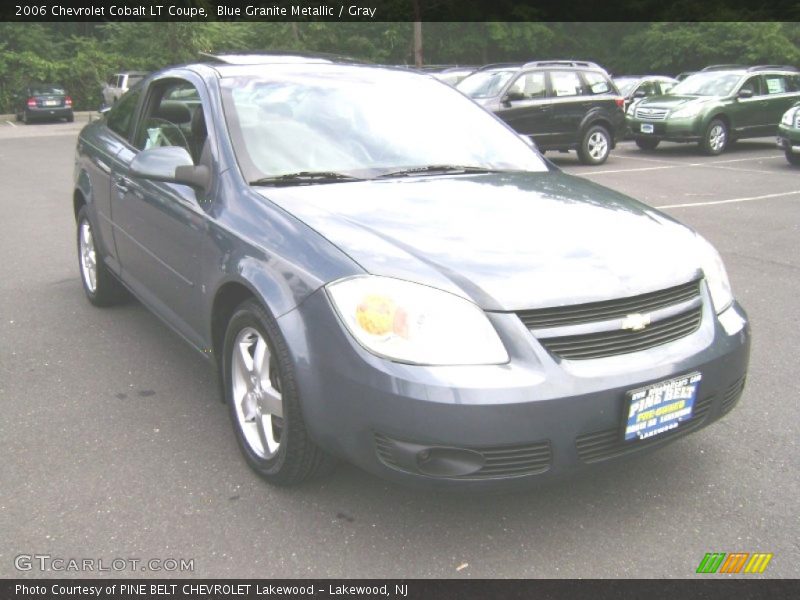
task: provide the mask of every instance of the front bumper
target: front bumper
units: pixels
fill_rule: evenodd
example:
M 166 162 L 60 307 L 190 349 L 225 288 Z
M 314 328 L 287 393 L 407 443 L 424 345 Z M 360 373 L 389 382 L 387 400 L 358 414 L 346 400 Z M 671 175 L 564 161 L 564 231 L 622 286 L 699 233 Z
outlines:
M 712 310 L 705 288 L 703 315 L 699 330 L 674 342 L 637 353 L 585 361 L 560 360 L 545 351 L 514 313 L 489 314 L 512 358 L 506 365 L 459 367 L 427 367 L 395 363 L 376 357 L 361 348 L 340 325 L 323 290 L 318 290 L 296 309 L 278 319 L 293 356 L 304 415 L 310 434 L 321 447 L 373 473 L 399 482 L 486 489 L 525 487 L 544 479 L 579 471 L 591 465 L 657 447 L 717 420 L 734 406 L 742 393 L 749 357 L 749 329 L 743 309 L 734 303 L 727 319 L 740 324 L 729 333 Z M 626 443 L 621 440 L 627 391 L 695 371 L 702 372 L 702 381 L 693 418 L 671 431 L 648 440 Z M 470 466 L 483 465 L 477 472 Z
M 702 127 L 697 118 L 681 119 L 667 119 L 660 121 L 653 121 L 640 119 L 626 115 L 626 125 L 630 136 L 634 138 L 649 138 L 677 142 L 698 142 L 701 138 Z M 652 133 L 642 133 L 642 125 L 651 125 L 653 129 Z
M 776 142 L 778 147 L 785 151 L 790 152 L 793 154 L 800 154 L 800 129 L 795 128 L 791 128 L 781 124 L 779 127 L 778 134 Z

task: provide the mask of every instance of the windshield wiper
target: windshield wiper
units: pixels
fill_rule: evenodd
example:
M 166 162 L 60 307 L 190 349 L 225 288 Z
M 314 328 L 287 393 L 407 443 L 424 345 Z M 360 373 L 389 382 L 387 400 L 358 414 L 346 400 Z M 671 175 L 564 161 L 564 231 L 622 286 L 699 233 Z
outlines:
M 455 165 L 440 164 L 438 165 L 430 165 L 408 168 L 390 172 L 379 175 L 375 178 L 385 178 L 409 176 L 424 174 L 466 174 L 485 173 L 504 172 L 499 170 L 484 167 Z
M 248 183 L 251 185 L 269 185 L 273 186 L 303 184 L 317 184 L 347 181 L 363 181 L 363 179 L 342 173 L 322 171 L 318 172 L 305 171 L 295 173 L 291 173 L 278 176 L 261 178 Z

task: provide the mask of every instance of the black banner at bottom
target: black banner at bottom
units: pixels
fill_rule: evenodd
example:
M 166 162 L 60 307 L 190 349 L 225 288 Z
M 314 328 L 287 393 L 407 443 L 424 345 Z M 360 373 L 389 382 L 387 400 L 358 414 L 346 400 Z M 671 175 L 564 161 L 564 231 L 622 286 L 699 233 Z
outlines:
M 92 598 L 102 600 L 267 600 L 285 598 L 341 599 L 346 598 L 388 598 L 397 600 L 439 598 L 447 599 L 526 598 L 548 600 L 656 600 L 660 598 L 702 599 L 707 600 L 723 599 L 752 600 L 800 597 L 800 580 L 754 580 L 702 578 L 689 580 L 377 580 L 198 580 L 178 579 L 141 581 L 133 579 L 75 579 L 3 580 L 0 584 L 0 597 L 4 600 L 67 600 Z

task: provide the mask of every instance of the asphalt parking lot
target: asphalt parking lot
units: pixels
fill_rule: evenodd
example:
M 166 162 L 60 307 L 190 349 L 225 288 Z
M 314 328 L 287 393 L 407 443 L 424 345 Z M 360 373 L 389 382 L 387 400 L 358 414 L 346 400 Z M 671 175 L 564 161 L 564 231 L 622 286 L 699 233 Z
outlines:
M 99 575 L 237 577 L 691 577 L 706 552 L 773 552 L 765 577 L 796 577 L 800 551 L 798 424 L 800 420 L 798 373 L 800 270 L 800 171 L 791 168 L 770 139 L 741 142 L 720 157 L 702 157 L 693 146 L 667 145 L 652 152 L 640 152 L 632 143 L 622 143 L 603 167 L 581 167 L 573 153 L 546 155 L 567 171 L 637 197 L 700 230 L 723 254 L 737 296 L 752 318 L 753 344 L 748 384 L 739 406 L 723 420 L 660 451 L 524 493 L 498 496 L 433 493 L 398 487 L 344 465 L 331 477 L 290 490 L 270 488 L 250 471 L 240 456 L 226 412 L 206 363 L 137 302 L 100 311 L 84 300 L 78 275 L 71 200 L 73 153 L 80 122 L 24 126 L 0 122 L 0 199 L 2 214 L 0 301 L 0 529 L 0 577 L 74 575 L 78 573 L 20 572 L 14 566 L 16 555 L 48 555 L 55 558 L 194 559 L 194 571 L 181 573 L 125 571 Z

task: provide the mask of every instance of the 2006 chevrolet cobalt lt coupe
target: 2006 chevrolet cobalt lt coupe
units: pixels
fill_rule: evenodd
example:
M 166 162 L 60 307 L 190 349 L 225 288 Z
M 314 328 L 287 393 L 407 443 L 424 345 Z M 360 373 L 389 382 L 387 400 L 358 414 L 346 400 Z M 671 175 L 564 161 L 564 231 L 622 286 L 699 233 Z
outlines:
M 642 203 L 558 170 L 498 119 L 455 90 L 429 76 L 402 70 L 299 57 L 230 56 L 155 73 L 125 95 L 105 117 L 85 127 L 78 140 L 74 195 L 80 273 L 88 300 L 101 307 L 132 293 L 218 368 L 237 439 L 248 464 L 271 483 L 294 484 L 315 473 L 335 455 L 372 472 L 399 481 L 470 487 L 522 485 L 664 444 L 710 423 L 729 411 L 741 396 L 749 357 L 749 328 L 743 309 L 734 301 L 724 267 L 715 249 L 695 232 Z

